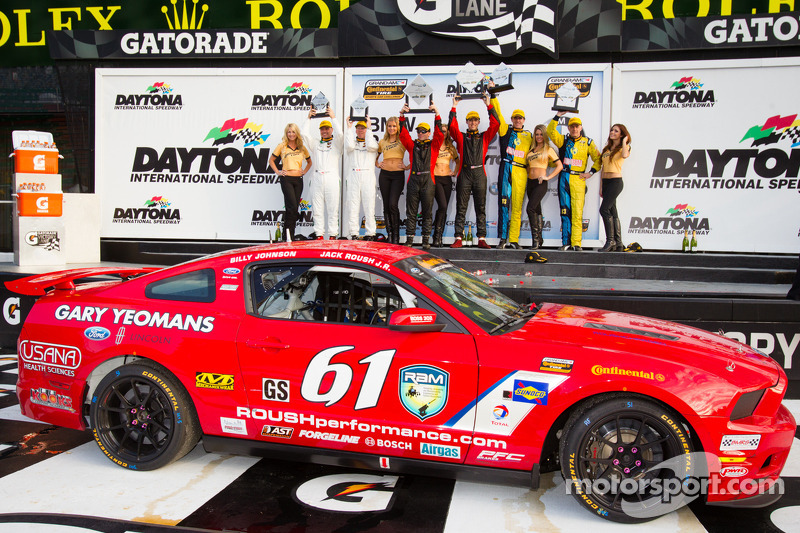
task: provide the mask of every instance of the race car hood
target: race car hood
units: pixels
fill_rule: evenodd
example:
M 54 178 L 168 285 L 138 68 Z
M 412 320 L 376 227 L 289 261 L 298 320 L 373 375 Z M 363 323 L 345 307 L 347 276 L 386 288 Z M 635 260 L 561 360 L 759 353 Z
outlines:
M 767 376 L 767 387 L 776 384 L 783 370 L 776 361 L 746 345 L 718 334 L 663 320 L 622 313 L 561 304 L 542 304 L 538 313 L 517 334 L 541 340 L 543 332 L 548 338 L 570 343 L 579 343 L 583 346 L 608 352 L 618 352 L 621 356 L 657 358 L 669 363 L 675 363 L 723 376 L 729 381 L 743 388 L 753 387 L 755 381 L 763 381 Z

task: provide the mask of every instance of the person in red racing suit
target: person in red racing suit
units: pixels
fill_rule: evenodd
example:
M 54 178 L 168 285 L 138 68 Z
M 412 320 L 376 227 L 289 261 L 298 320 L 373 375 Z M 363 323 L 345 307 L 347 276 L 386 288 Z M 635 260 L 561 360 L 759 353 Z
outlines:
M 489 125 L 485 132 L 478 131 L 481 116 L 473 110 L 466 115 L 467 131 L 463 133 L 459 130 L 456 108 L 460 98 L 454 95 L 452 108 L 450 112 L 449 127 L 450 134 L 458 148 L 461 169 L 456 184 L 456 196 L 457 210 L 454 229 L 455 242 L 450 247 L 455 248 L 461 247 L 464 234 L 464 227 L 470 196 L 472 196 L 476 217 L 476 228 L 479 248 L 491 248 L 486 242 L 486 203 L 487 179 L 484 164 L 489 145 L 498 131 L 499 121 L 488 94 L 484 94 L 484 99 L 489 117 Z
M 422 203 L 422 248 L 426 250 L 431 249 L 429 240 L 432 229 L 432 216 L 433 200 L 435 195 L 434 168 L 444 137 L 440 129 L 441 118 L 435 105 L 431 105 L 429 109 L 435 114 L 435 120 L 433 140 L 430 140 L 431 128 L 427 123 L 419 123 L 416 128 L 418 140 L 412 140 L 407 128 L 405 113 L 409 111 L 409 107 L 406 103 L 400 112 L 400 140 L 410 155 L 410 162 L 411 168 L 407 184 L 406 195 L 406 245 L 412 247 L 416 230 L 416 222 L 419 204 Z

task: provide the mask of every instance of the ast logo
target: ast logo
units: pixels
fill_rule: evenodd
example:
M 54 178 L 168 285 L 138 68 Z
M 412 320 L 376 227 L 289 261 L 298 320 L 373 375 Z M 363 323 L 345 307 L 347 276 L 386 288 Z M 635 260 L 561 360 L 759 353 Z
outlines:
M 402 405 L 409 412 L 421 420 L 424 420 L 437 414 L 443 410 L 447 401 L 449 386 L 449 373 L 436 367 L 425 365 L 414 365 L 400 369 L 399 395 Z

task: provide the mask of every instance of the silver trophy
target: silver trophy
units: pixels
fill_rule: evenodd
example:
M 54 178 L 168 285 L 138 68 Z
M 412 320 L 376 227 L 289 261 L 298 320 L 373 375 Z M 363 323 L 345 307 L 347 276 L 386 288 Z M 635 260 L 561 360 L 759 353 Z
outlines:
M 502 63 L 494 69 L 490 76 L 494 83 L 494 87 L 488 88 L 488 92 L 493 95 L 497 93 L 513 89 L 512 78 L 513 71 L 508 66 Z
M 555 96 L 552 110 L 559 111 L 564 111 L 578 113 L 578 102 L 581 92 L 572 82 L 568 82 L 555 90 Z
M 311 104 L 316 113 L 313 117 L 318 118 L 328 117 L 330 116 L 327 110 L 329 103 L 328 98 L 321 92 L 320 92 L 311 99 Z
M 409 106 L 409 113 L 430 113 L 429 107 L 433 104 L 433 90 L 429 84 L 423 79 L 421 75 L 417 75 L 415 79 L 411 81 L 403 91 L 406 97 L 406 102 Z
M 485 75 L 471 62 L 467 62 L 465 66 L 456 74 L 456 92 L 459 97 L 463 99 L 478 99 L 483 98 L 483 94 L 486 90 L 485 83 Z
M 368 102 L 362 97 L 360 96 L 352 102 L 350 108 L 350 119 L 355 122 L 365 120 L 368 115 Z

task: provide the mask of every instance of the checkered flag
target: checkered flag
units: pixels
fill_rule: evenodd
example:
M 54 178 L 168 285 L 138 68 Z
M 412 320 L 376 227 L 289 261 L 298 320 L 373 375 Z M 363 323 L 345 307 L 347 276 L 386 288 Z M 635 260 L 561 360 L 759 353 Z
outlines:
M 785 128 L 781 135 L 780 140 L 786 139 L 790 139 L 792 143 L 792 147 L 800 146 L 800 127 L 795 126 Z
M 57 236 L 54 236 L 46 243 L 43 246 L 45 250 L 51 251 L 53 250 L 60 251 L 60 241 Z
M 259 133 L 252 130 L 248 128 L 242 128 L 236 135 L 235 140 L 242 140 L 246 144 L 255 141 L 259 139 Z

